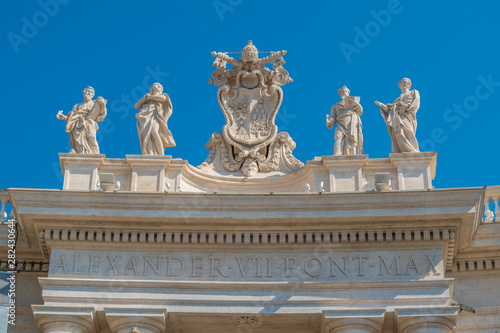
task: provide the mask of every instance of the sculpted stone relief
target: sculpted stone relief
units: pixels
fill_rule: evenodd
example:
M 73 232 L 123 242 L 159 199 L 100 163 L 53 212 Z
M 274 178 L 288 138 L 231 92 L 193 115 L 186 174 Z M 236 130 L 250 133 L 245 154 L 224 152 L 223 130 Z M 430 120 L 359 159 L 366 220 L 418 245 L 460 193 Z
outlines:
M 286 174 L 298 171 L 304 164 L 295 158 L 292 153 L 295 143 L 287 132 L 278 132 L 275 120 L 283 99 L 282 86 L 293 81 L 290 77 L 288 71 L 283 68 L 286 51 L 270 52 L 269 56 L 260 58 L 258 49 L 249 41 L 242 51 L 240 59 L 230 57 L 227 53 L 213 52 L 215 69 L 209 82 L 218 87 L 217 98 L 226 121 L 221 133 L 215 132 L 205 146 L 210 152 L 205 162 L 197 167 L 202 170 L 213 170 L 220 173 L 241 175 L 248 177 L 260 173 L 277 171 Z M 160 83 L 154 83 L 149 92 L 135 104 L 138 132 L 142 155 L 164 155 L 165 148 L 175 146 L 175 140 L 167 125 L 168 120 L 172 114 L 172 103 Z M 405 77 L 399 84 L 401 95 L 392 103 L 384 104 L 376 101 L 389 132 L 392 142 L 392 153 L 407 153 L 420 152 L 415 134 L 417 125 L 416 114 L 421 103 L 418 90 L 411 90 L 411 80 Z M 88 87 L 83 91 L 84 101 L 78 104 L 65 116 L 60 110 L 56 118 L 66 121 L 66 127 L 73 153 L 84 154 L 100 154 L 96 136 L 99 122 L 103 121 L 106 116 L 106 101 L 102 96 L 93 101 L 94 91 L 93 87 Z M 330 115 L 326 115 L 326 125 L 330 130 L 336 125 L 335 133 L 334 156 L 363 154 L 363 138 L 361 116 L 363 112 L 359 97 L 351 96 L 348 88 L 344 86 L 338 91 L 341 100 L 332 106 Z M 264 66 L 271 63 L 272 69 Z M 226 68 L 229 63 L 232 67 Z
M 283 98 L 283 90 L 279 87 L 293 81 L 283 66 L 285 62 L 283 58 L 287 51 L 272 52 L 270 56 L 263 58 L 259 58 L 257 49 L 250 40 L 242 51 L 242 60 L 230 57 L 225 53 L 215 52 L 211 54 L 216 58 L 213 64 L 217 69 L 212 73 L 212 77 L 209 83 L 219 87 L 217 94 L 218 100 L 226 120 L 222 133 L 214 133 L 206 146 L 210 151 L 208 158 L 199 168 L 212 168 L 217 171 L 240 172 L 245 176 L 252 176 L 258 172 L 281 171 L 287 173 L 295 172 L 304 165 L 294 157 L 291 152 L 295 148 L 295 144 L 287 132 L 278 133 L 278 129 L 274 122 Z M 271 62 L 273 70 L 263 66 Z M 230 69 L 225 69 L 228 63 L 234 66 Z

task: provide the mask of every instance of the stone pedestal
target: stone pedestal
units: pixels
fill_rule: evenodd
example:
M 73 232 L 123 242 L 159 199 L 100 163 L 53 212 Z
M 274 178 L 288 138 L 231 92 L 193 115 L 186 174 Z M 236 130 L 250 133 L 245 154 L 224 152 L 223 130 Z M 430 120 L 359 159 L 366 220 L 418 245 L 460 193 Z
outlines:
M 68 190 L 97 190 L 98 172 L 99 168 L 104 161 L 105 155 L 100 154 L 96 155 L 86 154 L 64 153 L 60 153 L 59 156 L 64 177 L 63 189 Z
M 365 165 L 368 159 L 368 155 L 351 155 L 347 156 L 332 156 L 324 157 L 323 162 L 326 167 L 329 168 L 329 191 L 332 192 L 360 191 L 364 190 L 363 166 Z
M 132 170 L 131 185 L 131 191 L 138 191 L 163 192 L 165 188 L 165 171 L 170 164 L 172 157 L 170 156 L 134 155 L 127 155 L 126 159 Z
M 435 176 L 436 162 L 436 152 L 425 152 L 423 153 L 410 153 L 390 154 L 390 158 L 393 165 L 397 168 L 398 182 L 398 189 L 401 190 L 428 189 L 433 189 L 432 180 Z
M 121 186 L 119 191 L 144 192 L 167 192 L 226 193 L 266 193 L 275 192 L 292 193 L 305 192 L 307 187 L 312 192 L 363 192 L 375 190 L 375 174 L 380 173 L 388 174 L 390 182 L 390 190 L 422 190 L 433 189 L 432 180 L 435 174 L 436 152 L 391 154 L 389 158 L 369 159 L 368 155 L 330 156 L 316 157 L 310 161 L 299 171 L 291 174 L 259 172 L 252 177 L 245 177 L 227 173 L 217 173 L 192 167 L 184 160 L 174 159 L 170 156 L 127 155 L 125 159 L 108 159 L 101 155 L 71 154 L 59 154 L 64 175 L 64 190 L 96 190 L 99 173 L 112 173 Z M 170 188 L 166 185 L 168 181 Z

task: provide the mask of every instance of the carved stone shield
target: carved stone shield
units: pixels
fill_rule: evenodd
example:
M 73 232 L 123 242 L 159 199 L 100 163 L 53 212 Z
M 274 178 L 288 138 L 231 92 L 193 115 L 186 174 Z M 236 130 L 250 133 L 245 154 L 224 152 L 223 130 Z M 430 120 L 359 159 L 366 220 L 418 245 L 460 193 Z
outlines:
M 269 92 L 266 88 L 258 89 L 252 89 L 240 88 L 231 96 L 228 95 L 229 87 L 225 85 L 218 89 L 218 100 L 226 120 L 226 124 L 223 128 L 223 135 L 225 139 L 240 150 L 238 153 L 243 157 L 250 155 L 254 156 L 261 148 L 266 146 L 272 142 L 276 137 L 278 128 L 275 124 L 276 116 L 282 101 L 282 91 L 280 87 L 276 86 L 272 86 Z

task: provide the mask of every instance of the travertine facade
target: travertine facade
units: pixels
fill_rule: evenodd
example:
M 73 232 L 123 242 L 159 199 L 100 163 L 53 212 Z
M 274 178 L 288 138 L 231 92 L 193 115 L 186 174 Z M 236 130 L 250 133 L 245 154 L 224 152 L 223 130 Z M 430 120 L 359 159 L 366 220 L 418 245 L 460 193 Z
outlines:
M 18 244 L 18 325 L 8 331 L 49 332 L 131 332 L 135 328 L 140 332 L 235 332 L 243 330 L 266 332 L 493 332 L 499 328 L 500 302 L 491 291 L 500 283 L 498 251 L 500 247 L 500 224 L 483 222 L 483 203 L 492 199 L 498 204 L 500 190 L 495 188 L 432 189 L 436 157 L 434 153 L 412 154 L 392 154 L 389 159 L 371 160 L 367 156 L 323 157 L 309 161 L 300 173 L 273 178 L 257 177 L 244 186 L 232 177 L 220 178 L 202 173 L 184 161 L 166 156 L 129 156 L 123 160 L 108 160 L 102 155 L 60 154 L 66 181 L 63 190 L 10 189 L 0 193 L 3 205 L 10 202 L 17 217 L 20 233 Z M 94 186 L 99 173 L 113 172 L 123 185 L 118 192 L 98 191 Z M 390 172 L 392 191 L 373 191 L 373 174 L 383 170 Z M 458 304 L 475 308 L 475 314 L 460 310 Z M 310 183 L 315 190 L 305 194 L 304 183 Z M 320 182 L 324 182 L 324 192 L 317 191 Z

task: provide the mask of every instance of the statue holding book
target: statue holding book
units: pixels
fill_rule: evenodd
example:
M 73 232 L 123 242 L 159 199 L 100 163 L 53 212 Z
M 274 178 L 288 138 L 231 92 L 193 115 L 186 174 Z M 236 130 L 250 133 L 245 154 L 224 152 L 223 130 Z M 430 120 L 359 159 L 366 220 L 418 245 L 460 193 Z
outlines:
M 361 97 L 349 96 L 350 90 L 344 85 L 338 92 L 341 98 L 341 100 L 332 106 L 330 115 L 326 115 L 326 124 L 329 129 L 332 129 L 336 123 L 337 125 L 334 136 L 334 155 L 338 156 L 343 155 L 350 155 L 363 154 L 363 144 L 362 123 L 360 117 L 363 113 L 363 109 L 359 102 Z
M 99 148 L 96 136 L 96 133 L 99 128 L 98 123 L 99 122 L 103 121 L 106 116 L 107 112 L 106 106 L 107 100 L 101 97 L 97 97 L 96 101 L 91 99 L 94 97 L 94 89 L 89 86 L 83 90 L 84 102 L 75 105 L 72 110 L 67 115 L 63 115 L 63 111 L 59 111 L 57 115 L 58 119 L 66 121 L 66 132 L 69 133 L 69 140 L 72 148 L 71 153 L 88 154 L 99 154 Z

